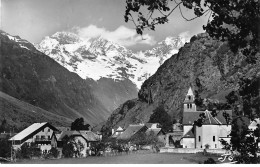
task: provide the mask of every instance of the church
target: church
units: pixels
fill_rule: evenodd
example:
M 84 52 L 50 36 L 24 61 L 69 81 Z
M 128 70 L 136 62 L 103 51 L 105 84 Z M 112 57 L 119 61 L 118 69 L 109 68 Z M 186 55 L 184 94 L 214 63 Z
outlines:
M 183 135 L 181 141 L 181 145 L 185 148 L 197 148 L 202 149 L 200 148 L 218 149 L 222 149 L 222 145 L 220 141 L 222 139 L 228 142 L 230 141 L 230 137 L 229 135 L 231 131 L 231 125 L 227 123 L 224 117 L 223 116 L 223 112 L 224 112 L 228 113 L 232 118 L 232 111 L 230 110 L 217 111 L 217 115 L 218 116 L 214 117 L 211 115 L 211 111 L 205 110 L 207 111 L 197 111 L 197 109 L 196 105 L 194 101 L 195 97 L 191 88 L 192 87 L 190 87 L 184 101 L 183 105 L 183 123 L 182 121 L 183 129 Z M 206 117 L 205 121 L 201 127 L 195 126 L 193 126 L 194 122 L 195 121 L 199 119 L 199 115 L 201 114 L 204 113 Z

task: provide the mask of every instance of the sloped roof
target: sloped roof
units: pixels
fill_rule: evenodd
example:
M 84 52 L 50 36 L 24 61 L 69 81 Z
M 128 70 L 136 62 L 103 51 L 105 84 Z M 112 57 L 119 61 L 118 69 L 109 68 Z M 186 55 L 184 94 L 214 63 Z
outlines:
M 119 136 L 118 137 L 117 139 L 121 139 L 125 140 L 123 139 L 128 139 L 132 137 L 132 136 L 138 132 L 143 128 L 148 128 L 144 125 L 129 125 L 127 129 Z
M 153 126 L 153 125 L 157 124 L 155 125 L 159 125 L 159 123 L 145 123 L 145 126 L 148 128 L 152 128 Z
M 62 133 L 57 136 L 56 134 L 56 136 L 58 141 L 62 141 L 62 140 L 65 136 L 69 136 L 67 137 L 74 135 L 81 135 L 79 131 L 62 131 Z
M 193 132 L 192 131 L 193 128 L 189 130 L 183 137 L 184 138 L 195 138 L 195 136 Z
M 119 126 L 116 130 L 118 132 L 124 131 L 122 127 Z
M 227 124 L 226 120 L 223 115 L 223 112 L 225 112 L 229 114 L 231 119 L 232 117 L 232 111 L 230 110 L 225 110 L 217 111 L 217 113 L 218 113 L 216 117 L 214 117 L 211 115 L 211 111 L 207 111 L 207 110 L 205 111 L 188 112 L 184 112 L 183 115 L 183 125 L 192 125 L 194 122 L 195 121 L 199 119 L 199 115 L 202 113 L 205 113 L 206 118 L 204 123 L 202 124 L 207 125 L 218 125 L 222 124 L 225 125 Z
M 57 134 L 56 136 L 58 141 L 62 141 L 62 140 L 66 135 L 69 136 L 82 136 L 85 140 L 90 141 L 97 141 L 99 140 L 99 136 L 93 132 L 91 131 L 78 131 L 72 130 L 74 131 L 64 131 L 60 134 Z
M 258 118 L 256 118 L 253 122 L 252 120 L 248 128 L 253 130 L 257 128 L 257 125 L 260 125 L 260 119 Z
M 192 90 L 190 86 L 187 94 L 188 95 L 193 96 L 194 95 Z
M 161 132 L 161 128 L 157 128 L 155 129 L 147 129 L 145 133 L 148 135 L 153 134 L 155 136 L 156 136 Z
M 98 141 L 99 140 L 99 136 L 93 132 L 91 131 L 87 131 L 80 134 L 88 141 Z
M 31 125 L 22 131 L 11 138 L 8 140 L 22 140 L 26 137 L 40 128 L 47 124 L 47 122 L 42 122 L 44 123 L 35 123 Z
M 197 111 L 195 112 L 183 112 L 183 125 L 191 125 L 195 122 L 194 121 L 198 119 L 200 114 L 205 112 L 203 111 Z

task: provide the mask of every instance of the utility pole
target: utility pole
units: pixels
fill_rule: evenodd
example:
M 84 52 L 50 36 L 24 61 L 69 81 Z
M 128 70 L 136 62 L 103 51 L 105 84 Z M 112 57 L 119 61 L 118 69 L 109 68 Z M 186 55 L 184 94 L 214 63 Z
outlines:
M 14 139 L 12 138 L 11 151 L 11 161 L 12 161 L 16 162 L 16 158 L 15 151 L 13 147 L 14 143 Z M 11 131 L 10 129 L 10 136 L 12 136 L 13 137 Z M 12 126 L 12 128 L 14 134 L 14 129 Z

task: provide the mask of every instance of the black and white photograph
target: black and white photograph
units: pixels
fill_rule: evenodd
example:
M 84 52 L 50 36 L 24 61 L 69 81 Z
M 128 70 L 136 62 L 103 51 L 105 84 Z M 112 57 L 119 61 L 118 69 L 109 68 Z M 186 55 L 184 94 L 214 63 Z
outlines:
M 260 164 L 260 4 L 259 0 L 88 0 L 0 0 L 0 164 L 10 165 L 27 164 L 123 164 L 149 165 L 176 164 Z

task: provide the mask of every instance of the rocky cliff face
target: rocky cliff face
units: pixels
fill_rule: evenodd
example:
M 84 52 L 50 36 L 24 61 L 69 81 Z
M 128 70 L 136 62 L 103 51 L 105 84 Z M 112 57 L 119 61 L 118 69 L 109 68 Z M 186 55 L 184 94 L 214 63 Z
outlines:
M 69 71 L 60 65 L 52 59 L 39 51 L 31 44 L 27 41 L 10 35 L 2 31 L 0 33 L 1 46 L 0 55 L 1 62 L 0 65 L 0 91 L 5 93 L 20 100 L 42 108 L 57 115 L 60 115 L 66 118 L 73 119 L 83 117 L 87 123 L 94 125 L 106 120 L 106 119 L 110 113 L 98 99 L 96 98 L 90 85 L 76 74 Z
M 200 34 L 191 38 L 190 43 L 186 43 L 179 51 L 179 52 L 164 62 L 159 68 L 156 73 L 144 82 L 138 94 L 138 98 L 127 102 L 122 105 L 112 113 L 107 122 L 105 127 L 114 127 L 116 124 L 124 127 L 131 123 L 147 122 L 154 109 L 159 106 L 162 105 L 171 117 L 182 119 L 182 103 L 190 85 L 193 89 L 193 90 L 198 92 L 202 98 L 207 98 L 217 102 L 225 102 L 225 96 L 231 91 L 237 88 L 240 74 L 255 75 L 260 72 L 258 60 L 257 65 L 250 65 L 245 62 L 243 56 L 239 53 L 234 55 L 229 49 L 228 44 L 212 39 L 206 34 Z

